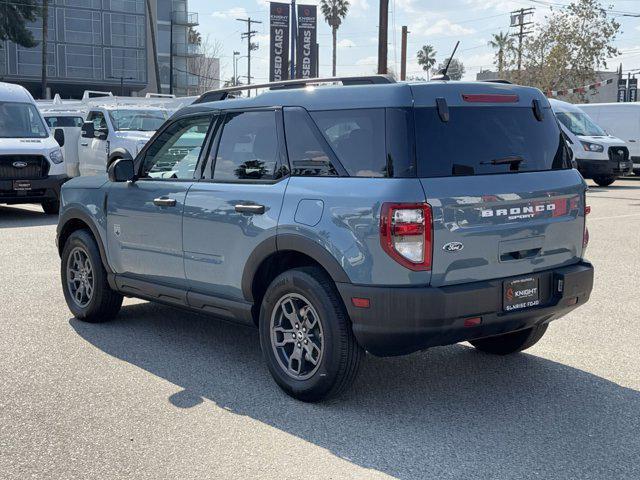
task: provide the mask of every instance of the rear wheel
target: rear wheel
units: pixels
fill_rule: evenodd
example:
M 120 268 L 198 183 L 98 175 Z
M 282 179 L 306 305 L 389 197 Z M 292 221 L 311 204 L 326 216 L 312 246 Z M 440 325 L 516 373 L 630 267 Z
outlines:
M 331 279 L 320 268 L 306 267 L 287 271 L 277 277 L 268 288 L 262 303 L 260 317 L 260 337 L 263 356 L 276 383 L 289 395 L 300 400 L 309 402 L 322 400 L 339 394 L 351 384 L 357 374 L 364 352 L 356 342 L 346 310 Z
M 484 352 L 499 355 L 506 355 L 522 351 L 529 348 L 538 342 L 547 330 L 548 324 L 545 324 L 523 330 L 486 338 L 470 341 L 471 344 L 477 349 Z
M 59 201 L 57 200 L 50 200 L 42 202 L 42 207 L 45 214 L 49 215 L 58 214 L 59 212 Z
M 78 230 L 70 235 L 63 249 L 61 268 L 62 285 L 66 302 L 69 308 L 75 317 L 83 321 L 94 323 L 104 322 L 110 320 L 116 316 L 120 309 L 123 299 L 121 295 L 110 288 L 107 279 L 107 274 L 102 263 L 97 244 L 91 234 L 85 230 Z
M 633 172 L 635 176 L 640 176 L 640 169 L 634 169 Z
M 613 184 L 617 177 L 613 176 L 598 176 L 593 178 L 594 181 L 598 186 L 605 187 L 610 185 Z

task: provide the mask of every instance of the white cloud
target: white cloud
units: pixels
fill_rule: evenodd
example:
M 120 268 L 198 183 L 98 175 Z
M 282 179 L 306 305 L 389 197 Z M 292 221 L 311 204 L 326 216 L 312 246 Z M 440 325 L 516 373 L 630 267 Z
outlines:
M 230 19 L 233 18 L 245 18 L 248 16 L 246 8 L 240 7 L 235 7 L 228 10 L 222 11 L 216 11 L 211 14 L 214 18 Z
M 351 0 L 350 3 L 352 9 L 358 10 L 365 11 L 369 10 L 370 6 L 368 0 Z
M 347 38 L 338 41 L 337 43 L 337 47 L 340 48 L 349 48 L 354 47 L 357 45 L 353 41 Z
M 442 18 L 434 22 L 426 16 L 421 18 L 417 19 L 415 23 L 409 26 L 409 30 L 413 33 L 418 35 L 429 36 L 437 35 L 444 36 L 455 36 L 468 35 L 474 33 L 474 30 L 452 22 L 446 18 Z

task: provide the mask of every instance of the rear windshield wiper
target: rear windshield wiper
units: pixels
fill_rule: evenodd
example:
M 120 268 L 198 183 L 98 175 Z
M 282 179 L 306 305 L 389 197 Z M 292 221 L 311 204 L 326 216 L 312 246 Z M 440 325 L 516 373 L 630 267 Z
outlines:
M 481 164 L 500 165 L 510 164 L 510 170 L 515 171 L 519 169 L 520 164 L 524 162 L 524 158 L 520 156 L 508 156 L 500 158 L 481 162 Z

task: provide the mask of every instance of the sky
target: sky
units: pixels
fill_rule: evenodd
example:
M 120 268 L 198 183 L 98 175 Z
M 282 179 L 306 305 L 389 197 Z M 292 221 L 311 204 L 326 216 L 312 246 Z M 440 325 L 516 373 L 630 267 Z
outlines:
M 461 42 L 457 56 L 467 68 L 464 79 L 473 80 L 480 69 L 492 69 L 495 52 L 487 45 L 493 33 L 509 30 L 510 11 L 521 8 L 535 7 L 534 21 L 541 21 L 550 13 L 549 4 L 558 6 L 569 1 L 562 0 L 527 1 L 522 0 L 389 0 L 389 67 L 399 73 L 401 26 L 408 25 L 408 46 L 407 75 L 425 76 L 416 59 L 416 53 L 423 44 L 431 44 L 436 48 L 438 62 L 444 60 L 451 52 L 457 40 Z M 232 57 L 234 49 L 246 54 L 246 42 L 240 36 L 247 26 L 235 18 L 250 18 L 264 22 L 253 27 L 260 33 L 253 39 L 259 43 L 259 49 L 253 53 L 252 67 L 253 83 L 268 81 L 268 2 L 264 0 L 189 0 L 189 9 L 199 13 L 200 29 L 203 36 L 221 43 L 222 78 L 227 79 L 232 76 Z M 351 0 L 350 11 L 338 32 L 337 75 L 374 74 L 377 68 L 378 2 L 374 0 Z M 623 25 L 615 43 L 622 55 L 607 62 L 609 69 L 615 70 L 622 61 L 624 71 L 640 68 L 640 18 L 622 16 L 619 12 L 640 13 L 640 0 L 620 0 L 602 4 L 617 12 L 611 14 Z M 323 19 L 318 20 L 318 39 L 320 55 L 320 76 L 331 76 L 331 29 Z M 239 61 L 239 75 L 246 75 L 246 58 Z M 297 0 L 299 4 L 318 4 L 319 0 Z

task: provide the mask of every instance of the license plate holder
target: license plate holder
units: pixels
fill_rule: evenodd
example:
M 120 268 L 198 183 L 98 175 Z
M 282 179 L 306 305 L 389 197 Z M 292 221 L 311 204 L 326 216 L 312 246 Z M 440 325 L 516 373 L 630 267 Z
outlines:
M 503 282 L 503 311 L 510 312 L 535 307 L 540 305 L 540 290 L 539 285 L 540 281 L 538 276 L 529 276 L 515 279 L 509 280 Z
M 13 190 L 16 191 L 28 191 L 32 189 L 32 185 L 30 180 L 14 180 L 13 183 Z

